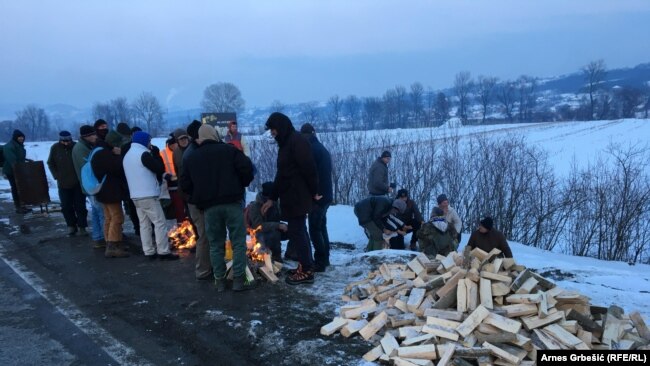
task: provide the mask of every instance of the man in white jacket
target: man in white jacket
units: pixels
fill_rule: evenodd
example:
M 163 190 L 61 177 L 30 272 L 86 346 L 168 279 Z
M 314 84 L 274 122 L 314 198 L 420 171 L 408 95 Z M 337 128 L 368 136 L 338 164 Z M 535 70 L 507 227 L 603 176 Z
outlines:
M 440 194 L 437 198 L 438 207 L 442 209 L 446 222 L 453 227 L 456 235 L 457 242 L 460 243 L 461 238 L 462 222 L 459 216 L 454 208 L 449 205 L 449 200 L 445 194 Z M 432 217 L 433 219 L 433 212 Z
M 178 256 L 170 252 L 167 234 L 165 217 L 159 200 L 161 179 L 165 171 L 165 167 L 157 147 L 151 145 L 151 137 L 147 132 L 138 131 L 133 134 L 131 147 L 124 157 L 123 164 L 131 198 L 134 203 L 140 223 L 140 236 L 145 256 L 152 260 L 157 258 L 163 260 L 177 260 Z M 156 246 L 154 247 L 152 240 L 152 222 L 155 229 Z

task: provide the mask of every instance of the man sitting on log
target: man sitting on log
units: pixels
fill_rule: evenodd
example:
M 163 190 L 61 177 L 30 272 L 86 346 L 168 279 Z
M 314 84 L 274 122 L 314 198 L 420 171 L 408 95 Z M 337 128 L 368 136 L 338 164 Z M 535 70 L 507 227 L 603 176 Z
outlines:
M 467 246 L 473 249 L 477 247 L 487 252 L 489 252 L 495 248 L 499 249 L 506 258 L 513 258 L 512 253 L 510 248 L 503 233 L 493 228 L 493 220 L 491 216 L 487 216 L 481 219 L 477 230 L 472 233 L 469 239 Z

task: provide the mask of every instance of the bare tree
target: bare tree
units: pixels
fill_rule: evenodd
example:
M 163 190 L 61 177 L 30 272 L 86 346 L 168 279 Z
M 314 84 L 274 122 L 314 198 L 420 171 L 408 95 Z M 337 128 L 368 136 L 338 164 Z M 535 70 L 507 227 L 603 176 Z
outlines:
M 416 126 L 423 126 L 425 121 L 424 102 L 424 88 L 422 84 L 418 82 L 414 82 L 410 87 L 410 92 L 409 94 L 413 119 Z
M 454 89 L 459 102 L 457 116 L 461 119 L 463 123 L 467 122 L 468 116 L 469 99 L 469 95 L 473 87 L 473 83 L 471 77 L 470 71 L 463 71 L 456 74 L 454 84 Z
M 517 88 L 519 100 L 518 107 L 518 114 L 520 122 L 532 121 L 532 113 L 536 100 L 536 96 L 535 94 L 537 86 L 537 82 L 535 78 L 526 75 L 522 75 L 517 80 Z
M 617 90 L 616 95 L 617 105 L 618 103 L 619 116 L 623 118 L 634 118 L 637 109 L 643 102 L 643 96 L 642 92 L 638 89 L 633 87 L 622 87 Z
M 503 112 L 508 120 L 511 122 L 514 122 L 514 109 L 516 101 L 515 92 L 516 90 L 515 83 L 511 81 L 505 81 L 498 89 L 497 94 L 497 98 L 502 107 Z
M 480 75 L 477 82 L 477 91 L 478 95 L 482 108 L 482 123 L 485 123 L 489 105 L 491 104 L 494 97 L 494 93 L 496 84 L 498 80 L 496 77 L 492 77 Z
M 48 137 L 50 127 L 49 125 L 50 121 L 44 109 L 31 104 L 16 113 L 16 118 L 14 122 L 14 126 L 24 131 L 29 139 L 36 140 L 42 140 Z
M 596 101 L 596 93 L 599 88 L 601 88 L 601 84 L 605 77 L 606 73 L 606 66 L 604 60 L 601 59 L 596 61 L 592 61 L 581 69 L 586 82 L 585 89 L 589 95 L 590 107 L 590 119 L 594 118 L 595 109 Z
M 360 99 L 354 95 L 348 95 L 343 102 L 343 115 L 346 120 L 350 126 L 350 128 L 354 130 L 357 127 L 360 117 L 362 103 Z
M 164 113 L 162 108 L 157 98 L 152 93 L 144 92 L 132 103 L 132 108 L 136 121 L 140 123 L 141 125 L 146 126 L 146 130 L 153 136 L 158 136 L 163 127 Z
M 407 107 L 407 92 L 404 86 L 399 85 L 395 87 L 395 103 L 396 119 L 397 125 L 401 128 L 407 127 L 406 126 L 408 112 Z
M 382 128 L 395 128 L 398 122 L 399 117 L 398 116 L 398 95 L 395 89 L 389 89 L 384 93 L 383 100 L 383 124 Z
M 364 98 L 363 105 L 363 120 L 366 130 L 377 128 L 382 119 L 382 113 L 383 103 L 381 99 L 374 97 Z
M 238 87 L 231 83 L 227 82 L 219 82 L 206 87 L 201 104 L 202 108 L 205 112 L 239 112 L 245 107 L 245 102 Z
M 123 122 L 129 124 L 131 124 L 132 117 L 133 113 L 127 99 L 124 97 L 120 97 L 110 101 L 111 108 L 113 112 L 113 118 L 111 126 L 116 129 L 118 123 Z
M 327 105 L 328 107 L 328 121 L 332 127 L 333 130 L 336 131 L 341 118 L 343 103 L 342 99 L 338 95 L 334 95 L 328 99 Z
M 300 106 L 300 120 L 304 123 L 310 123 L 314 125 L 320 123 L 321 118 L 320 114 L 320 110 L 318 108 L 318 104 L 315 100 L 310 102 L 302 103 Z
M 449 101 L 447 97 L 443 92 L 439 92 L 436 96 L 435 109 L 434 116 L 434 120 L 437 124 L 441 124 L 445 122 L 449 117 L 450 109 L 450 105 Z
M 283 113 L 285 111 L 286 107 L 282 102 L 278 100 L 274 100 L 271 104 L 270 108 L 270 113 L 277 112 Z

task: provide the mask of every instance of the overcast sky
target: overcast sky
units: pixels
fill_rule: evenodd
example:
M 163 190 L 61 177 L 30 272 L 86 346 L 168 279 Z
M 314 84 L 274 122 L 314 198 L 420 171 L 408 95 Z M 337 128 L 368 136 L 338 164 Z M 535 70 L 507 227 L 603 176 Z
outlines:
M 549 76 L 573 72 L 591 60 L 603 58 L 609 68 L 635 65 L 650 60 L 650 0 L 512 0 L 384 1 L 380 0 L 264 1 L 184 1 L 0 0 L 0 103 L 71 104 L 80 107 L 122 96 L 132 99 L 143 91 L 153 92 L 166 107 L 198 108 L 205 87 L 213 82 L 228 81 L 239 87 L 248 106 L 267 106 L 274 100 L 291 103 L 315 100 L 323 101 L 333 94 L 366 96 L 381 95 L 388 88 L 418 81 L 435 89 L 451 86 L 454 73 L 463 70 L 510 79 L 520 75 Z

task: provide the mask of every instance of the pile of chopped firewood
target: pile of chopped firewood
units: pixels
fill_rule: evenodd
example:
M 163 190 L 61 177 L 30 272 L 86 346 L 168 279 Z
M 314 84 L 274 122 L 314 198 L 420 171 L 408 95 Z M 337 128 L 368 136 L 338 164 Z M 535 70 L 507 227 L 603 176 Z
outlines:
M 650 333 L 638 311 L 626 316 L 617 305 L 606 308 L 591 306 L 587 297 L 577 292 L 565 290 L 509 258 L 499 258 L 500 251 L 496 249 L 488 253 L 479 249 L 466 249 L 462 255 L 456 252 L 430 259 L 421 253 L 406 264 L 383 264 L 363 280 L 350 283 L 346 288 L 342 299 L 348 303 L 340 307 L 340 316 L 321 328 L 321 334 L 328 336 L 338 332 L 345 338 L 357 334 L 377 345 L 363 356 L 364 360 L 390 362 L 396 365 L 433 365 L 432 359 L 439 365 L 498 364 L 534 364 L 537 350 L 557 349 L 596 350 L 619 349 L 623 350 L 650 349 Z

